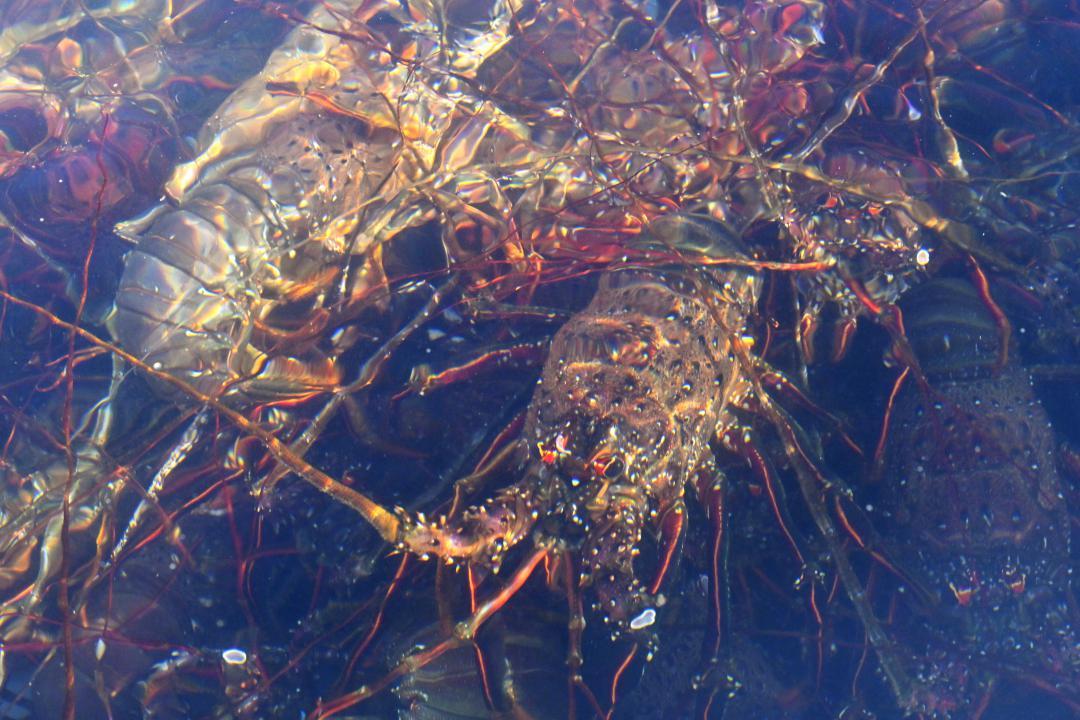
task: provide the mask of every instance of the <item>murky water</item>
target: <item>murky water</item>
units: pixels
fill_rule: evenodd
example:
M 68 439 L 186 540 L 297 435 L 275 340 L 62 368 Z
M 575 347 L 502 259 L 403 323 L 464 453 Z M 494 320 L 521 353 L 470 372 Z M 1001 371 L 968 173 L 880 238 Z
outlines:
M 0 2 L 0 718 L 952 718 L 1075 717 L 1080 707 L 1074 532 L 1080 495 L 1080 289 L 1077 158 L 1080 141 L 1080 7 L 1065 0 L 780 0 L 648 2 L 485 0 L 270 2 L 263 0 Z

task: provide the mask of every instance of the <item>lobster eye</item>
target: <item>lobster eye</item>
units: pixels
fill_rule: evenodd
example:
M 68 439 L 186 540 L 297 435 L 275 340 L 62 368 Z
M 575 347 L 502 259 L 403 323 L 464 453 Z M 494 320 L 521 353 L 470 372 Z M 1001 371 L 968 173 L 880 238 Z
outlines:
M 622 458 L 616 455 L 611 457 L 603 467 L 600 474 L 604 479 L 613 480 L 622 476 L 626 469 L 626 465 Z

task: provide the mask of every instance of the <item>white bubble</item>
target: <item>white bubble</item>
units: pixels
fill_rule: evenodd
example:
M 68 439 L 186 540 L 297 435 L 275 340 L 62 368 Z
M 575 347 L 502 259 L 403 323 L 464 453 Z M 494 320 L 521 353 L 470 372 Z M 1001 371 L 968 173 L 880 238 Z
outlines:
M 651 626 L 656 621 L 656 613 L 654 609 L 650 608 L 647 608 L 636 617 L 631 620 L 629 624 L 630 628 L 634 630 L 639 630 Z
M 233 665 L 241 665 L 247 662 L 248 656 L 243 650 L 235 648 L 230 648 L 222 652 L 222 659 L 226 664 Z

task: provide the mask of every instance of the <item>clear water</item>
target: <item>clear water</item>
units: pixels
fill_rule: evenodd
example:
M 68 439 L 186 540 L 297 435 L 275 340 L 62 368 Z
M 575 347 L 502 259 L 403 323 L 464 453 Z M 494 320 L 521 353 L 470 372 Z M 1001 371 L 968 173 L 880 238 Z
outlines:
M 1064 0 L 541 2 L 509 0 L 266 2 L 262 0 L 91 2 L 0 1 L 0 718 L 568 718 L 953 718 L 1076 717 L 1080 699 L 1073 535 L 1080 492 L 1078 119 L 1080 7 Z M 713 354 L 705 367 L 666 363 L 683 340 Z M 569 421 L 543 405 L 539 378 L 566 395 Z M 613 287 L 631 288 L 625 305 L 582 316 Z

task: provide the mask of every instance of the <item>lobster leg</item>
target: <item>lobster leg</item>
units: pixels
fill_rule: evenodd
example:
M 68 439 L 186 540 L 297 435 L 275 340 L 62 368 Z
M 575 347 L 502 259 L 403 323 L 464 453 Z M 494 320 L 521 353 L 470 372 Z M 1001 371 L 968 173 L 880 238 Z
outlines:
M 1009 359 L 1009 348 L 1012 330 L 1010 321 L 992 296 L 988 280 L 980 265 L 974 255 L 968 254 L 969 272 L 972 283 L 975 287 L 979 297 L 985 308 L 991 315 L 999 333 L 999 347 L 995 370 L 1000 372 L 1006 365 Z
M 851 437 L 843 420 L 833 415 L 810 399 L 797 384 L 780 372 L 770 367 L 763 361 L 759 360 L 758 364 L 765 368 L 761 376 L 761 381 L 764 386 L 782 394 L 784 398 L 791 400 L 798 406 L 828 424 L 848 448 L 857 455 L 862 455 L 863 451 Z
M 914 706 L 918 696 L 916 682 L 892 647 L 892 643 L 873 611 L 864 586 L 855 572 L 841 539 L 840 533 L 828 509 L 826 499 L 828 495 L 845 490 L 839 482 L 825 477 L 820 469 L 821 463 L 806 453 L 810 444 L 794 421 L 765 391 L 758 376 L 751 371 L 748 375 L 755 388 L 762 412 L 779 434 L 786 454 L 794 470 L 801 494 L 830 555 L 832 563 L 864 629 L 869 642 L 876 652 L 880 666 L 899 705 L 906 709 Z M 754 367 L 746 344 L 737 338 L 731 347 L 744 368 Z
M 395 514 L 364 495 L 335 480 L 307 462 L 297 453 L 266 429 L 251 421 L 241 413 L 224 403 L 216 396 L 202 391 L 182 379 L 156 369 L 138 357 L 101 338 L 89 330 L 66 321 L 49 311 L 1 289 L 0 298 L 41 316 L 57 327 L 65 330 L 96 346 L 109 351 L 143 373 L 177 389 L 195 400 L 211 407 L 235 425 L 264 443 L 277 459 L 311 485 L 355 510 L 378 531 L 383 538 L 395 543 L 400 541 L 402 522 Z
M 656 595 L 670 575 L 676 559 L 680 556 L 680 547 L 683 540 L 686 521 L 686 509 L 684 501 L 680 500 L 661 513 L 659 522 L 660 542 L 661 555 L 656 573 L 648 588 L 648 594 Z
M 352 433 L 363 446 L 391 455 L 412 458 L 424 458 L 424 453 L 396 443 L 381 436 L 373 425 L 365 402 L 352 395 L 344 393 L 336 397 L 341 397 L 345 418 Z M 274 470 L 281 472 L 280 466 Z M 315 438 L 313 434 L 307 437 Z
M 728 483 L 724 474 L 718 472 L 708 477 L 702 477 L 697 485 L 698 498 L 712 523 L 710 548 L 709 597 L 709 614 L 711 622 L 709 657 L 709 667 L 694 681 L 699 689 L 710 688 L 710 692 L 704 703 L 702 717 L 708 718 L 717 695 L 721 692 L 722 684 L 718 682 L 706 682 L 705 678 L 718 673 L 721 666 L 721 654 L 723 645 L 729 634 L 728 630 L 731 617 L 731 602 L 728 581 L 728 553 L 726 493 Z
M 451 524 L 445 516 L 434 522 L 428 522 L 422 514 L 412 515 L 403 510 L 391 511 L 369 497 L 334 479 L 309 463 L 298 453 L 274 435 L 219 399 L 168 373 L 157 370 L 138 357 L 82 328 L 64 320 L 49 311 L 0 289 L 0 298 L 44 317 L 56 326 L 114 354 L 140 371 L 169 385 L 217 411 L 235 425 L 265 444 L 276 459 L 315 488 L 356 511 L 388 542 L 400 549 L 414 553 L 424 558 L 434 556 L 448 560 L 483 560 L 497 567 L 504 552 L 525 537 L 551 498 L 536 490 L 546 483 L 529 474 L 517 484 L 503 490 L 482 506 L 468 510 Z
M 455 275 L 434 292 L 415 317 L 386 341 L 382 347 L 365 362 L 355 380 L 335 392 L 303 433 L 291 444 L 290 448 L 300 459 L 310 449 L 343 404 L 354 395 L 372 384 L 395 351 L 425 323 L 432 317 L 447 295 L 457 287 L 459 277 Z M 280 462 L 258 485 L 256 493 L 260 498 L 268 498 L 276 485 L 292 468 Z M 356 403 L 353 423 L 364 428 L 362 406 Z
M 569 640 L 567 661 L 568 671 L 569 719 L 576 720 L 576 691 L 581 691 L 596 717 L 605 717 L 594 694 L 583 679 L 582 670 L 584 658 L 582 650 L 582 637 L 586 624 L 582 600 L 573 558 L 564 553 L 559 558 L 563 568 L 569 614 L 568 628 Z
M 785 451 L 793 466 L 802 496 L 825 543 L 841 583 L 859 618 L 871 646 L 876 652 L 880 666 L 900 706 L 905 709 L 913 707 L 917 698 L 916 683 L 897 654 L 870 604 L 865 588 L 855 572 L 826 504 L 826 496 L 836 490 L 836 485 L 822 475 L 818 465 L 807 456 L 805 449 L 806 443 L 801 440 L 795 426 L 782 410 L 762 394 L 762 406 L 782 436 Z
M 491 370 L 503 370 L 509 367 L 523 366 L 527 367 L 541 365 L 545 357 L 551 339 L 544 339 L 503 345 L 487 349 L 453 366 L 436 370 L 427 365 L 420 365 L 414 368 L 407 387 L 393 397 L 397 400 L 410 394 L 422 395 Z
M 521 449 L 520 443 L 511 443 L 496 449 L 483 459 L 474 472 L 455 481 L 454 486 L 454 498 L 449 512 L 449 516 L 456 516 L 468 497 L 474 494 L 492 479 L 492 475 L 505 468 L 516 459 Z
M 876 534 L 869 522 L 859 523 L 859 530 L 848 518 L 849 513 L 862 520 L 862 510 L 850 500 L 850 491 L 845 487 L 839 486 L 834 494 L 832 506 L 842 527 L 862 549 L 888 570 L 908 584 L 923 602 L 930 605 L 934 604 L 935 598 L 924 582 L 917 578 L 909 569 L 902 567 L 890 557 L 881 538 Z M 793 400 L 799 407 L 807 410 L 830 425 L 847 447 L 860 456 L 864 454 L 847 432 L 842 421 L 818 406 L 808 397 L 788 378 L 759 359 L 758 364 L 765 369 L 760 375 L 760 382 L 766 387 L 782 393 L 784 398 Z M 740 449 L 740 454 L 746 456 L 764 483 L 783 527 L 785 521 L 780 514 L 785 502 L 778 508 L 772 493 L 783 490 L 778 483 L 771 482 L 768 476 L 769 469 L 767 460 L 751 445 Z M 887 409 L 882 436 L 875 454 L 875 468 L 879 462 L 891 411 Z M 905 367 L 900 376 L 889 404 L 890 409 L 898 387 L 910 373 L 910 368 Z M 740 441 L 734 437 L 728 443 Z
M 773 513 L 800 567 L 802 574 L 805 575 L 808 569 L 808 563 L 800 540 L 795 537 L 792 529 L 794 525 L 787 509 L 788 505 L 782 485 L 778 481 L 771 465 L 753 443 L 749 432 L 739 428 L 726 432 L 721 440 L 724 446 L 746 460 L 754 473 L 761 481 L 768 495 Z
M 409 655 L 390 671 L 377 681 L 369 685 L 365 685 L 350 693 L 318 708 L 312 716 L 314 720 L 324 720 L 376 695 L 397 679 L 427 664 L 451 650 L 471 643 L 482 625 L 504 606 L 522 587 L 539 564 L 554 551 L 550 543 L 537 546 L 516 570 L 508 583 L 495 595 L 479 605 L 472 615 L 455 626 L 451 637 L 433 646 Z
M 620 682 L 624 674 L 633 662 L 640 648 L 640 643 L 634 643 L 623 658 L 618 667 L 612 679 L 610 691 L 610 698 L 611 708 L 605 716 L 605 720 L 612 720 L 618 700 L 618 690 Z

